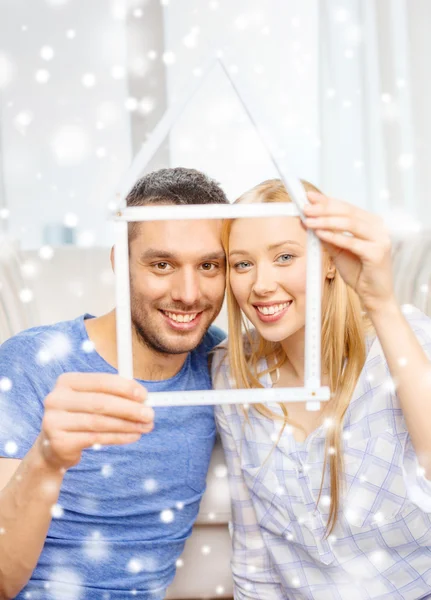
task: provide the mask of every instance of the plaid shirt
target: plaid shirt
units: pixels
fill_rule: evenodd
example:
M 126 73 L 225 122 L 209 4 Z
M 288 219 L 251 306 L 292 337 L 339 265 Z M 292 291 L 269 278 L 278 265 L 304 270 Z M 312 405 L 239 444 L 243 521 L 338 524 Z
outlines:
M 225 452 L 229 473 L 232 505 L 233 573 L 236 600 L 248 599 L 271 600 L 291 599 L 336 600 L 389 599 L 417 600 L 431 597 L 431 484 L 420 469 L 380 343 L 376 338 L 368 341 L 367 358 L 344 419 L 343 427 L 344 485 L 337 525 L 327 540 L 324 535 L 331 500 L 327 467 L 320 503 L 316 507 L 324 460 L 325 424 L 319 427 L 301 444 L 295 441 L 290 427 L 286 427 L 279 442 L 275 444 L 282 424 L 261 415 L 250 407 L 248 423 L 241 405 L 217 406 L 216 416 Z M 403 311 L 424 350 L 431 357 L 431 320 L 412 306 L 404 306 Z M 213 361 L 214 388 L 233 388 L 224 352 L 217 351 Z M 262 377 L 264 387 L 271 387 L 270 376 Z M 270 409 L 282 414 L 278 405 L 271 404 Z

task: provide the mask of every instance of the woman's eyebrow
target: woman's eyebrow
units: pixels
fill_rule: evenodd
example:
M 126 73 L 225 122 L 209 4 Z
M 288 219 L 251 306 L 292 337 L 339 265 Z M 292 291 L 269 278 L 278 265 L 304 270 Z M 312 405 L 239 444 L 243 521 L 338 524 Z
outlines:
M 294 240 L 284 240 L 284 241 L 273 244 L 269 246 L 268 245 L 268 250 L 272 250 L 284 245 L 296 245 L 302 248 L 302 244 Z
M 267 247 L 268 250 L 272 250 L 285 245 L 294 245 L 298 246 L 302 249 L 302 244 L 294 240 L 285 240 L 281 242 L 278 242 Z M 235 250 L 237 249 L 229 251 L 229 256 L 236 255 L 244 255 L 248 254 L 248 252 L 244 250 Z

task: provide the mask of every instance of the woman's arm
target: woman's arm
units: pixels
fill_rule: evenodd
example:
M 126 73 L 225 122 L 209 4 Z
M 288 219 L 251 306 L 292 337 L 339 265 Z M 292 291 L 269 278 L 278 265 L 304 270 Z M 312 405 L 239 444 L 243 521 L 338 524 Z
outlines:
M 392 271 L 391 240 L 381 218 L 347 203 L 312 192 L 307 195 L 311 204 L 303 208 L 307 218 L 305 223 L 308 228 L 313 229 L 326 248 L 336 268 L 346 283 L 356 291 L 374 326 L 393 379 L 414 449 L 427 478 L 431 478 L 431 362 L 395 300 Z M 431 344 L 431 332 L 427 339 L 421 340 L 424 346 Z
M 412 443 L 421 466 L 427 479 L 431 479 L 431 362 L 399 307 L 394 301 L 375 309 L 369 314 L 375 329 L 391 373 Z M 431 322 L 430 320 L 428 347 L 431 354 Z

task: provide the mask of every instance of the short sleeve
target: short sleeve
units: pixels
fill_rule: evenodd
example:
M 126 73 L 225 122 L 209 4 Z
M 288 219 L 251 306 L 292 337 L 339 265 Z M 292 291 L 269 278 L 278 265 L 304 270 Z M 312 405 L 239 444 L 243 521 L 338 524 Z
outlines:
M 22 459 L 31 448 L 40 432 L 44 409 L 43 403 L 45 397 L 51 389 L 49 382 L 53 380 L 50 367 L 39 364 L 37 360 L 38 346 L 35 339 L 26 337 L 25 333 L 12 337 L 0 346 L 0 456 L 5 457 Z

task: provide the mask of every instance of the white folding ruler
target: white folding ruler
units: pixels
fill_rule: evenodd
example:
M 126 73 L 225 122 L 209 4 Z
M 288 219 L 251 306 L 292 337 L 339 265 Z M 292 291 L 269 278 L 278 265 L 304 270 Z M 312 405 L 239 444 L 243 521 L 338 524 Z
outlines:
M 221 60 L 217 60 L 254 126 L 291 198 L 293 203 L 279 203 L 215 205 L 159 206 L 126 207 L 125 197 L 137 178 L 158 149 L 166 136 L 202 83 L 188 94 L 183 101 L 167 110 L 148 141 L 142 148 L 122 182 L 117 195 L 118 209 L 113 217 L 116 221 L 115 262 L 117 335 L 118 372 L 122 377 L 133 378 L 132 331 L 130 300 L 128 231 L 128 223 L 146 221 L 245 218 L 258 218 L 280 216 L 297 216 L 304 219 L 303 208 L 308 201 L 306 193 L 300 181 L 289 173 L 279 164 L 251 114 L 246 103 Z M 321 362 L 321 244 L 313 231 L 307 231 L 305 358 L 304 387 L 294 388 L 245 389 L 159 392 L 149 393 L 147 404 L 153 406 L 168 406 L 269 403 L 278 402 L 306 402 L 307 410 L 319 410 L 321 401 L 330 399 L 330 388 L 321 386 L 320 376 Z M 215 65 L 209 65 L 207 75 Z

